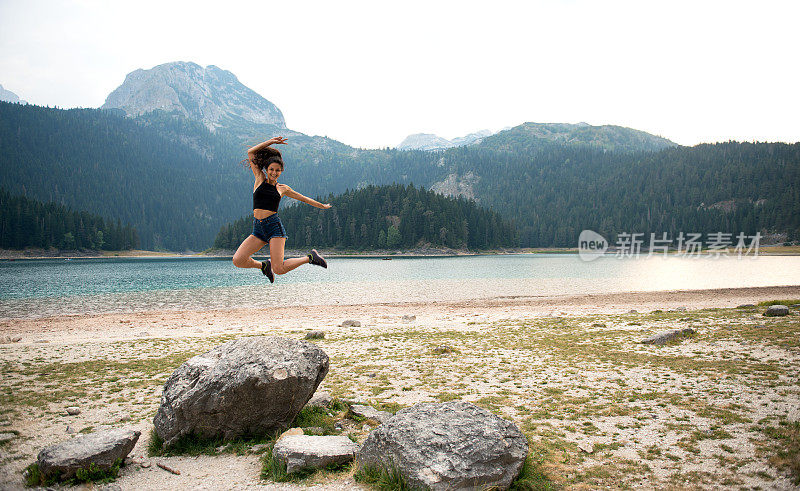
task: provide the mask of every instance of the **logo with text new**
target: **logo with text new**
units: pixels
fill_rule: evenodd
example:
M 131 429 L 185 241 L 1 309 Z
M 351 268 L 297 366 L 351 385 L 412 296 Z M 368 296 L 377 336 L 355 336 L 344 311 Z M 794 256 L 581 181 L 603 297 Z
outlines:
M 608 241 L 598 233 L 590 230 L 584 230 L 580 233 L 579 238 L 578 251 L 580 259 L 587 261 L 592 261 L 604 255 L 604 254 L 608 248 Z

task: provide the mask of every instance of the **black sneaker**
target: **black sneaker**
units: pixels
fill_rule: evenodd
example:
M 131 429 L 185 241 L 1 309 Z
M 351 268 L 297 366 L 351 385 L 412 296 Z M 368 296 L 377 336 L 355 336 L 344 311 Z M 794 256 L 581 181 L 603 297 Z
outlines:
M 323 257 L 319 255 L 316 249 L 312 249 L 311 253 L 308 255 L 310 260 L 310 264 L 317 265 L 327 269 L 327 262 Z
M 271 269 L 271 264 L 270 260 L 268 260 L 263 262 L 262 261 L 262 265 L 261 270 L 264 275 L 268 277 L 269 281 L 274 284 L 274 275 Z

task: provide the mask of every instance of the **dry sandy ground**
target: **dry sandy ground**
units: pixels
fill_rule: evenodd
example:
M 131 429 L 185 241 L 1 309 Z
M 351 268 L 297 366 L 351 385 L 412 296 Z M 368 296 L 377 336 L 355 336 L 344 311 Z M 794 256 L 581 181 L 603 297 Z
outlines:
M 0 433 L 15 433 L 11 440 L 0 444 L 0 489 L 23 487 L 22 471 L 42 448 L 80 433 L 111 427 L 133 427 L 143 434 L 112 489 L 299 489 L 359 489 L 350 472 L 319 474 L 294 485 L 259 480 L 259 456 L 227 454 L 193 457 L 147 457 L 147 445 L 163 382 L 180 362 L 240 335 L 273 334 L 301 339 L 308 330 L 324 329 L 327 338 L 317 343 L 331 356 L 331 369 L 321 388 L 339 397 L 393 410 L 419 402 L 462 400 L 473 402 L 515 421 L 530 439 L 533 460 L 544 481 L 559 487 L 586 489 L 609 487 L 736 489 L 795 489 L 781 450 L 797 450 L 800 403 L 800 314 L 779 318 L 763 318 L 763 308 L 735 309 L 740 305 L 767 300 L 800 298 L 800 286 L 548 297 L 520 297 L 470 301 L 216 311 L 155 312 L 0 321 L 0 336 L 21 337 L 19 342 L 0 344 Z M 640 339 L 661 331 L 686 327 L 696 329 L 697 335 L 663 348 L 639 344 Z M 371 428 L 345 420 L 345 431 L 362 441 Z M 154 466 L 159 461 L 182 471 L 177 477 Z M 339 326 L 345 319 L 360 320 L 361 328 Z M 64 408 L 79 405 L 82 414 L 68 417 Z

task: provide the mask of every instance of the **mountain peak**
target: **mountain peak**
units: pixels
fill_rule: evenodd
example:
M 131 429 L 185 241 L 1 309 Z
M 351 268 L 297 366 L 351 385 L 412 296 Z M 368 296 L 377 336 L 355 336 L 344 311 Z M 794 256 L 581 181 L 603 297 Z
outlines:
M 235 125 L 241 122 L 272 125 L 282 129 L 286 128 L 282 112 L 272 103 L 241 83 L 233 73 L 213 65 L 204 67 L 192 62 L 177 61 L 159 65 L 149 69 L 137 69 L 127 75 L 124 82 L 108 96 L 101 109 L 122 109 L 128 116 L 136 116 L 156 110 L 181 113 L 188 118 L 201 122 L 213 131 L 220 127 Z
M 396 148 L 400 150 L 436 150 L 469 145 L 480 142 L 485 137 L 494 133 L 489 130 L 482 130 L 465 136 L 449 140 L 434 134 L 421 133 L 409 135 Z
M 25 104 L 27 102 L 20 99 L 18 95 L 6 89 L 5 90 L 1 84 L 0 87 L 0 101 Z

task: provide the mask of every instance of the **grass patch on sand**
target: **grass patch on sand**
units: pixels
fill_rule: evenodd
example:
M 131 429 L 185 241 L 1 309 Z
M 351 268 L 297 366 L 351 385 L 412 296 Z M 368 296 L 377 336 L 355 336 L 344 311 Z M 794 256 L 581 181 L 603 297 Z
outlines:
M 761 306 L 784 305 L 788 307 L 792 305 L 800 304 L 800 299 L 789 299 L 785 300 L 774 300 L 760 302 L 756 305 Z
M 768 461 L 777 468 L 786 471 L 790 474 L 793 484 L 800 486 L 800 422 L 796 421 L 793 422 L 781 421 L 777 427 L 765 427 L 762 431 L 774 441 L 773 450 L 774 454 Z
M 192 434 L 183 436 L 166 448 L 163 441 L 153 428 L 150 434 L 150 440 L 147 450 L 148 456 L 152 457 L 163 456 L 177 456 L 186 455 L 190 456 L 205 455 L 217 455 L 225 453 L 230 453 L 238 455 L 245 455 L 253 445 L 263 444 L 270 444 L 274 442 L 278 435 L 255 435 L 227 440 L 221 437 L 211 438 L 203 437 Z
M 83 483 L 94 483 L 101 484 L 113 482 L 118 477 L 119 473 L 120 467 L 124 465 L 122 459 L 117 459 L 109 469 L 101 469 L 95 463 L 91 463 L 88 468 L 81 468 L 77 470 L 74 476 L 66 479 L 62 479 L 57 475 L 45 476 L 40 469 L 38 463 L 31 464 L 26 468 L 24 473 L 26 486 L 30 487 L 43 486 L 50 486 L 57 483 L 65 485 L 71 486 Z
M 396 466 L 377 466 L 357 465 L 354 475 L 354 481 L 368 485 L 380 491 L 415 491 L 424 489 L 410 485 Z

